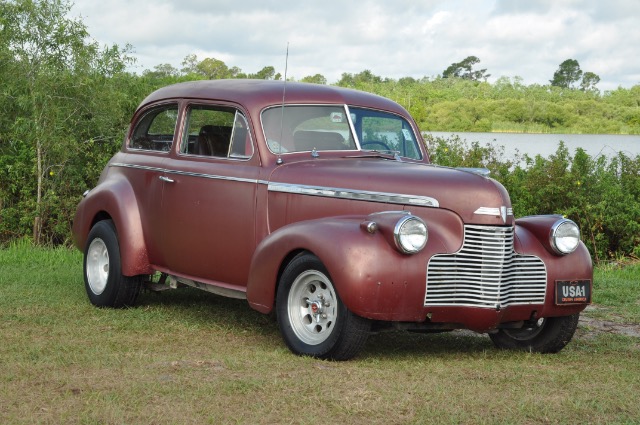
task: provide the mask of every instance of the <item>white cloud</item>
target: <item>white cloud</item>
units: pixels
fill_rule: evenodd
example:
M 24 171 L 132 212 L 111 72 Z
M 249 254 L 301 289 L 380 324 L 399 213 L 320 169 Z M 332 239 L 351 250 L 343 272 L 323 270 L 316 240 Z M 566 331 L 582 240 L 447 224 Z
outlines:
M 227 0 L 157 0 L 150 2 L 139 0 L 76 0 L 71 14 L 81 16 L 93 38 L 104 44 L 133 44 L 138 60 L 138 70 L 151 69 L 160 63 L 170 63 L 178 68 L 186 55 L 196 53 L 200 58 L 214 57 L 248 72 L 255 72 L 267 65 L 274 66 L 278 72 L 284 72 L 286 45 L 290 43 L 289 75 L 298 78 L 318 73 L 323 74 L 331 82 L 337 81 L 343 72 L 355 73 L 368 69 L 377 75 L 390 78 L 436 76 L 451 64 L 473 54 L 481 59 L 479 67 L 486 68 L 493 80 L 501 76 L 521 76 L 526 84 L 546 84 L 562 61 L 569 58 L 577 59 L 583 70 L 595 72 L 603 79 L 598 87 L 604 90 L 640 84 L 640 62 L 638 58 L 640 2 L 621 0 L 547 0 L 531 2 L 507 0 L 428 0 L 424 1 L 398 0 L 391 2 L 379 0 L 303 2 L 288 0 L 235 1 Z

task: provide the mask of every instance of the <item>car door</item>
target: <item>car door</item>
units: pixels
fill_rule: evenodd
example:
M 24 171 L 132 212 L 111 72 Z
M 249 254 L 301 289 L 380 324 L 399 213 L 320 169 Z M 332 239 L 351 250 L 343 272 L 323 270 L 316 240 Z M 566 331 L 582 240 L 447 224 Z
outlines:
M 208 104 L 189 104 L 185 109 L 185 117 L 180 145 L 173 156 L 165 162 L 165 178 L 162 206 L 164 226 L 162 232 L 164 258 L 168 269 L 173 273 L 193 280 L 241 289 L 246 285 L 250 261 L 256 244 L 255 227 L 256 196 L 259 168 L 258 154 L 254 155 L 253 141 L 247 120 L 242 112 L 233 106 Z
M 179 105 L 177 101 L 171 101 L 152 105 L 142 111 L 134 120 L 134 124 L 127 140 L 126 147 L 126 154 L 117 156 L 120 160 L 111 162 L 111 167 L 116 167 L 132 187 L 142 220 L 142 227 L 149 260 L 153 265 L 162 267 L 165 263 L 162 250 L 161 230 L 163 226 L 162 201 L 165 175 L 164 168 L 175 140 L 178 127 Z

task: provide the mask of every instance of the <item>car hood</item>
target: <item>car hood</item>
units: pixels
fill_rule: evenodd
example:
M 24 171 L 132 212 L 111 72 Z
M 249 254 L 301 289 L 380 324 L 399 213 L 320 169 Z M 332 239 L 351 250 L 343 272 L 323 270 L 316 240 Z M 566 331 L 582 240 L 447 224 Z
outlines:
M 426 164 L 404 162 L 383 158 L 352 158 L 342 158 L 316 159 L 282 164 L 276 168 L 270 176 L 269 185 L 269 192 L 296 194 L 332 198 L 340 198 L 399 205 L 388 209 L 396 209 L 400 206 L 436 207 L 453 211 L 460 216 L 465 223 L 501 225 L 513 225 L 513 216 L 509 196 L 505 188 L 494 180 L 469 171 Z

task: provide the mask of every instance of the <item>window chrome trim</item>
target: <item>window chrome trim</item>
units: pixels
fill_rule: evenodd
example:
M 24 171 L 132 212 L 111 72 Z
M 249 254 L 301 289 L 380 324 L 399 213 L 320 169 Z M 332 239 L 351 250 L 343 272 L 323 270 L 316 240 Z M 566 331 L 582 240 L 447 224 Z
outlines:
M 351 117 L 351 114 L 349 106 L 345 103 L 344 108 L 346 112 L 346 115 L 350 130 L 355 142 L 357 150 L 360 151 L 362 150 L 359 138 L 356 131 L 355 126 Z
M 353 189 L 293 184 L 285 183 L 270 182 L 268 185 L 268 190 L 274 192 L 290 193 L 333 198 L 379 202 L 385 203 L 431 207 L 439 208 L 439 203 L 435 198 L 424 196 L 382 192 L 369 191 Z

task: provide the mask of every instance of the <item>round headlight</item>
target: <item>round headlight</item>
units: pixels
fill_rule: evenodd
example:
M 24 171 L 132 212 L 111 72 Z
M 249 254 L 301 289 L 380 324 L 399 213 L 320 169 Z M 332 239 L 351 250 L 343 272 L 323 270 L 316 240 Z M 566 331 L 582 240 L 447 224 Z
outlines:
M 564 255 L 574 252 L 579 244 L 580 238 L 580 232 L 578 227 L 572 220 L 564 219 L 555 223 L 552 227 L 550 237 L 551 245 L 556 253 Z
M 419 252 L 425 247 L 428 237 L 428 232 L 427 227 L 423 220 L 417 217 L 410 215 L 406 215 L 397 222 L 394 231 L 394 236 L 396 245 L 399 250 L 404 253 L 411 254 Z

